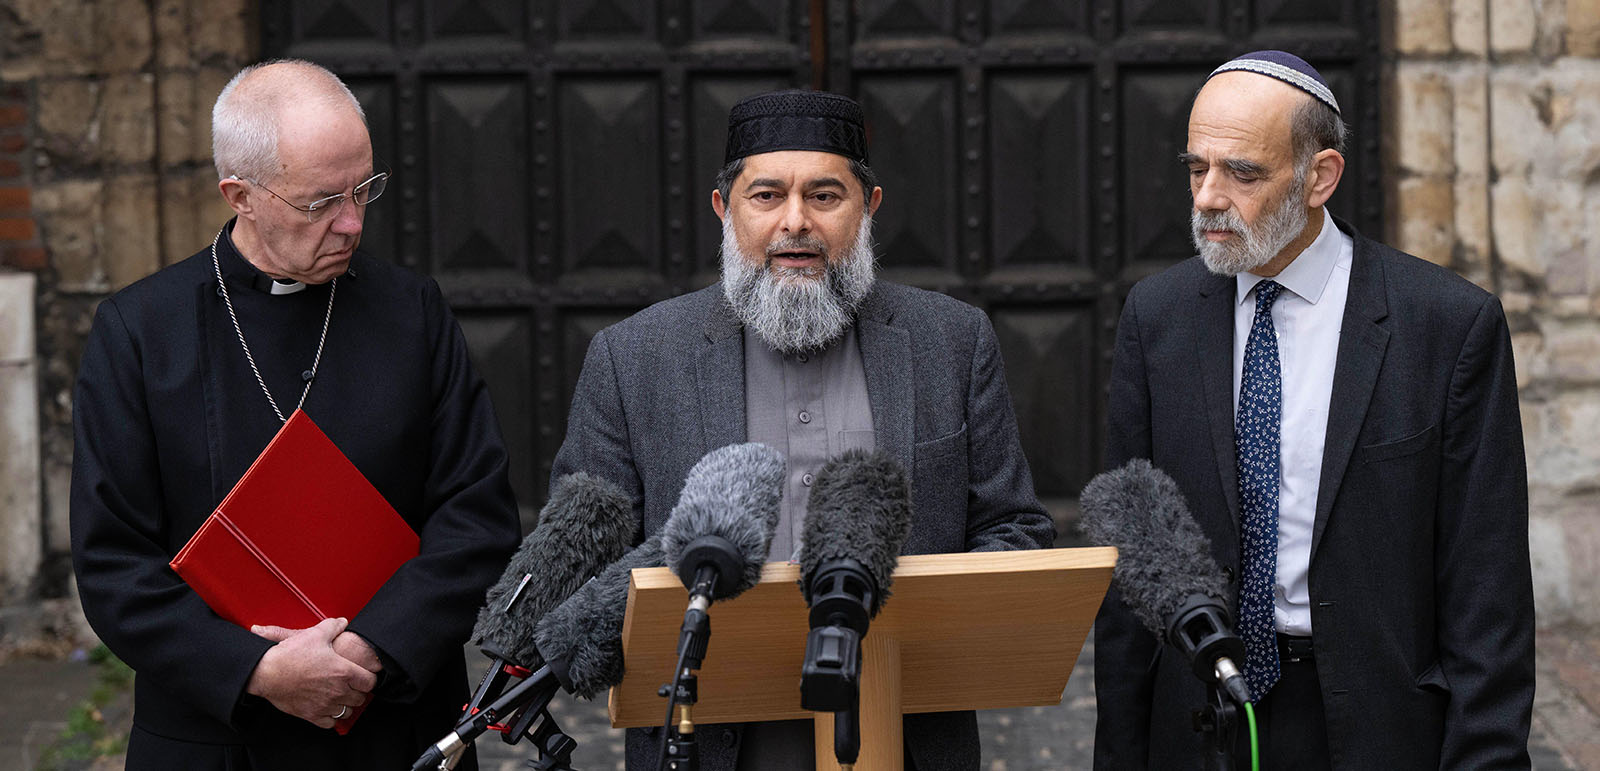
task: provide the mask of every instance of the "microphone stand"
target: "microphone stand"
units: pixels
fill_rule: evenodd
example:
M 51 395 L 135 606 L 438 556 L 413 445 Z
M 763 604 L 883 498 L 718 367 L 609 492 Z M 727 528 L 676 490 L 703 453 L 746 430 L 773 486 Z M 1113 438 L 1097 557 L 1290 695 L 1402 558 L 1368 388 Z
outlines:
M 1205 760 L 1205 767 L 1211 771 L 1233 771 L 1235 766 L 1234 751 L 1239 715 L 1239 709 L 1227 699 L 1216 685 L 1208 685 L 1208 706 L 1192 712 L 1194 730 L 1203 734 L 1202 753 Z

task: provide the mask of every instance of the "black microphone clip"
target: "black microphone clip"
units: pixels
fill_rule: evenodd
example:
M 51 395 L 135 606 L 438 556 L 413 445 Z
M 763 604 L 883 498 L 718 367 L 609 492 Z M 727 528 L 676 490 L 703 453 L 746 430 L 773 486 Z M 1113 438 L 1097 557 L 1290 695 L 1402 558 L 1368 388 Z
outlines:
M 1225 608 L 1213 598 L 1200 594 L 1191 594 L 1172 617 L 1167 636 L 1169 641 L 1191 661 L 1194 674 L 1207 684 L 1221 687 L 1240 707 L 1251 701 L 1249 687 L 1237 666 L 1245 660 L 1246 651 L 1243 641 L 1233 633 L 1231 621 Z
M 859 698 L 861 643 L 869 628 L 870 610 L 874 605 L 877 593 L 876 582 L 861 563 L 852 559 L 838 559 L 821 564 L 809 579 L 810 627 L 802 670 L 801 696 L 803 708 L 812 711 L 838 712 L 855 709 Z

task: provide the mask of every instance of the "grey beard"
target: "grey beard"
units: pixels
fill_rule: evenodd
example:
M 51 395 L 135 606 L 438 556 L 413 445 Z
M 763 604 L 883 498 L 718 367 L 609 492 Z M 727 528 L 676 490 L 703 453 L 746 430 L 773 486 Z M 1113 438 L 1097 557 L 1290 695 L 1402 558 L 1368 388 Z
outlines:
M 1192 239 L 1207 268 L 1216 275 L 1232 277 L 1242 272 L 1251 272 L 1268 263 L 1303 232 L 1309 220 L 1308 210 L 1304 204 L 1304 176 L 1298 173 L 1291 188 L 1267 215 L 1254 227 L 1246 225 L 1235 208 L 1217 212 L 1193 211 L 1191 217 Z M 1239 235 L 1238 241 L 1218 243 L 1206 240 L 1204 230 L 1230 230 Z
M 787 355 L 818 349 L 839 338 L 855 318 L 855 312 L 870 290 L 875 278 L 875 260 L 872 244 L 872 219 L 865 213 L 852 246 L 836 260 L 824 252 L 823 276 L 815 277 L 807 270 L 771 266 L 771 253 L 784 249 L 804 248 L 822 251 L 822 244 L 814 239 L 790 239 L 770 245 L 760 259 L 743 254 L 738 245 L 730 213 L 724 219 L 721 252 L 721 267 L 724 295 L 741 322 L 774 349 Z

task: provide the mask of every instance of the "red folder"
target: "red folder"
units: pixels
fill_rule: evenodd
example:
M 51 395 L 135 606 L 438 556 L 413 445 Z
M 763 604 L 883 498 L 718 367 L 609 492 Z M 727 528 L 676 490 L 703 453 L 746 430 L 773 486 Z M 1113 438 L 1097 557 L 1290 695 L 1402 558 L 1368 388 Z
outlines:
M 419 537 L 371 484 L 304 412 L 297 409 L 226 497 L 169 564 L 218 615 L 247 629 L 254 624 L 303 629 L 333 617 L 353 618 L 402 564 L 419 553 Z M 335 727 L 344 735 L 360 714 L 359 708 Z

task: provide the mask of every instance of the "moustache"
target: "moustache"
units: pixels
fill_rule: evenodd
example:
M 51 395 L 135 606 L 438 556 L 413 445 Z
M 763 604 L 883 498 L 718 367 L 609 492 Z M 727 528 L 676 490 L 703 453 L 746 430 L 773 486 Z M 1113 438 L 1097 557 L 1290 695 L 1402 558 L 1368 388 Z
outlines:
M 766 263 L 770 266 L 772 258 L 779 253 L 788 252 L 814 252 L 823 258 L 824 263 L 828 262 L 830 257 L 826 244 L 818 238 L 811 236 L 791 236 L 769 243 L 765 250 Z

